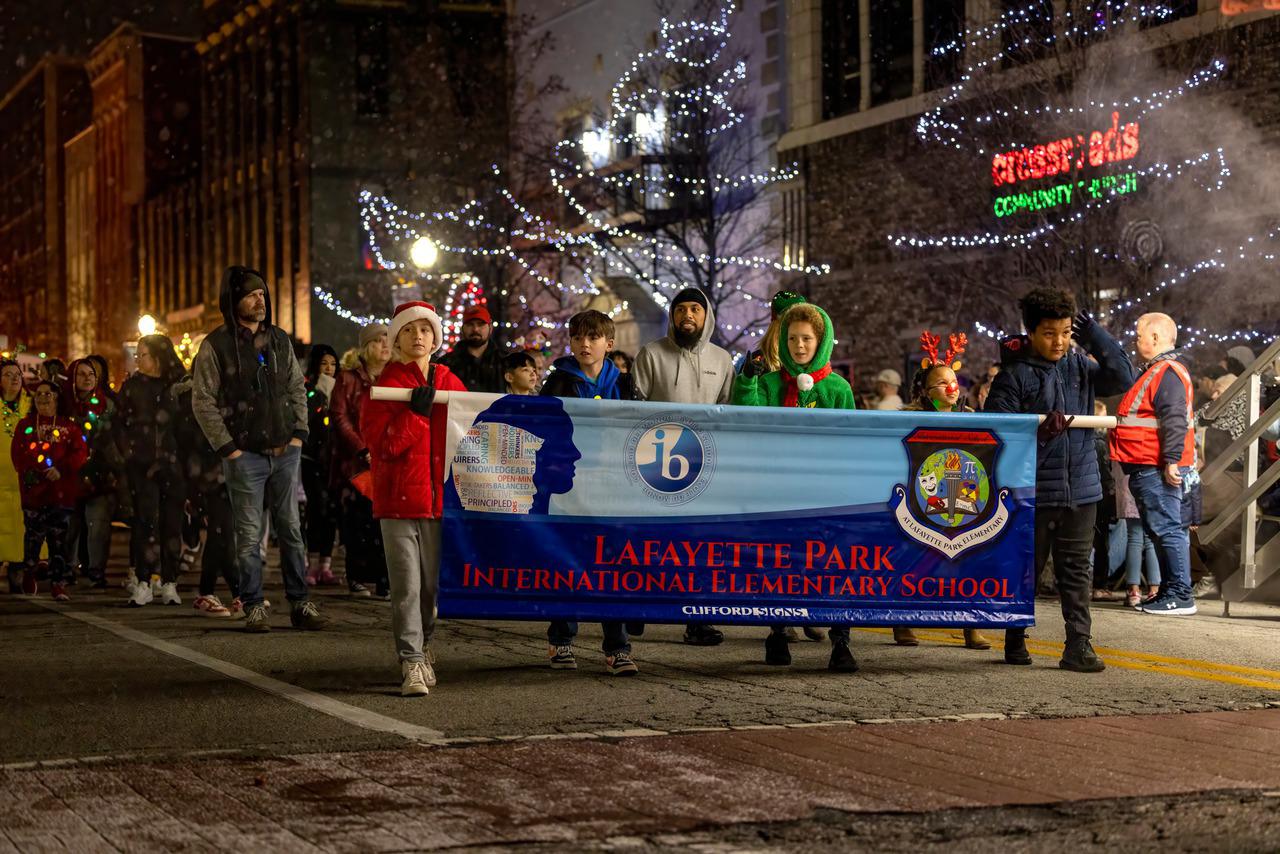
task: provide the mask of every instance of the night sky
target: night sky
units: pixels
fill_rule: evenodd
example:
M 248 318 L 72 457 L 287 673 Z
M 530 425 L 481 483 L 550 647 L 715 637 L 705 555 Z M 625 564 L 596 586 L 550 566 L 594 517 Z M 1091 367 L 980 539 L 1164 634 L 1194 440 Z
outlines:
M 200 0 L 3 0 L 0 4 L 0 96 L 33 67 L 46 52 L 86 56 L 92 48 L 124 21 L 131 21 L 145 31 L 193 37 L 199 36 Z

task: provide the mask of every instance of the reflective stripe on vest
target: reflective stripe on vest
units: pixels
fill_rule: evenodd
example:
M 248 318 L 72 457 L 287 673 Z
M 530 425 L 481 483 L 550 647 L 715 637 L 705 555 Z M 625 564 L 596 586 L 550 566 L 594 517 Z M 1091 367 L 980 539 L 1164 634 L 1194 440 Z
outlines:
M 1188 370 L 1174 359 L 1167 359 L 1150 366 L 1138 382 L 1125 396 L 1120 405 L 1116 428 L 1111 433 L 1110 444 L 1113 461 L 1159 466 L 1162 458 L 1159 433 L 1160 421 L 1154 414 L 1154 397 L 1165 372 L 1171 369 L 1175 371 L 1183 383 L 1187 399 L 1187 432 L 1178 464 L 1185 466 L 1194 464 L 1194 412 L 1192 406 L 1192 382 Z

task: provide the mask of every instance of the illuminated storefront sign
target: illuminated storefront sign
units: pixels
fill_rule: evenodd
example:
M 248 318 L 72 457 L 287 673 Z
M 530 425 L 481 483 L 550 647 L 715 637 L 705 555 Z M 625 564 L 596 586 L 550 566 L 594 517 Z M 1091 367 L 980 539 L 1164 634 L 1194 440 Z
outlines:
M 1138 190 L 1138 171 L 1092 176 L 1087 173 L 1133 160 L 1140 150 L 1140 130 L 1138 122 L 1120 123 L 1120 113 L 1112 112 L 1110 128 L 1066 137 L 1035 146 L 1007 151 L 994 156 L 991 163 L 992 186 L 998 192 L 993 201 L 993 213 L 998 218 L 1061 208 L 1111 195 L 1124 195 Z M 1049 178 L 1058 178 L 1051 186 L 1016 186 Z
M 998 219 L 1024 212 L 1036 212 L 1070 205 L 1076 201 L 1088 201 L 1100 199 L 1107 195 L 1125 195 L 1138 190 L 1138 175 L 1135 171 L 1119 175 L 1106 176 L 1055 185 L 1050 187 L 1014 193 L 996 198 L 992 208 Z
M 1132 122 L 1120 127 L 1118 113 L 1112 112 L 1112 127 L 1103 131 L 1094 130 L 1086 137 L 1084 133 L 1029 148 L 1015 150 L 995 155 L 992 161 L 993 186 L 998 188 L 1025 181 L 1075 173 L 1090 167 L 1095 168 L 1132 159 L 1139 152 L 1139 123 Z

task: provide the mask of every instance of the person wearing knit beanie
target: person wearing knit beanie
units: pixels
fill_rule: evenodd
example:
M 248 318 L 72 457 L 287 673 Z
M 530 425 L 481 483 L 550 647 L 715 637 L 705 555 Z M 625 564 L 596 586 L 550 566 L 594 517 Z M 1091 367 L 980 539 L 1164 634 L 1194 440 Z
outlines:
M 381 336 L 388 334 L 388 326 L 384 324 L 371 323 L 361 328 L 358 339 L 359 347 L 362 349 L 371 342 L 376 340 Z

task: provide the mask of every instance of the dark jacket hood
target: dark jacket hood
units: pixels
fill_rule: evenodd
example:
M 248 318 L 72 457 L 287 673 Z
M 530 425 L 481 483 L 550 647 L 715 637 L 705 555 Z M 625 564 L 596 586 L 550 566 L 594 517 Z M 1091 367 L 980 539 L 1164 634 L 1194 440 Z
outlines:
M 250 275 L 261 278 L 257 272 L 243 266 L 231 266 L 226 269 L 223 276 L 219 299 L 219 306 L 226 325 L 234 333 L 238 324 L 235 309 L 239 300 L 233 294 L 243 282 L 246 276 Z M 272 326 L 273 318 L 271 296 L 269 287 L 264 287 L 265 314 L 264 325 Z

